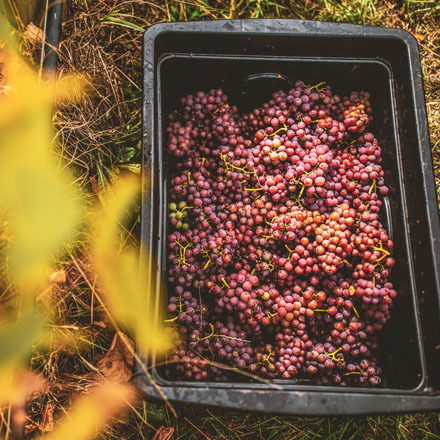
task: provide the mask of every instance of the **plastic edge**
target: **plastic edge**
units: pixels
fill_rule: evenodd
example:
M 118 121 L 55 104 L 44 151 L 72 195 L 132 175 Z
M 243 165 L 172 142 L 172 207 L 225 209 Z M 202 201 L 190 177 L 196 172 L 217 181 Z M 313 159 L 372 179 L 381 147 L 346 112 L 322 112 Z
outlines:
M 334 393 L 322 391 L 313 392 L 270 390 L 244 390 L 201 388 L 189 389 L 161 387 L 163 394 L 169 402 L 201 405 L 222 408 L 240 410 L 244 409 L 248 412 L 266 413 L 269 407 L 271 414 L 298 415 L 304 416 L 313 415 L 333 416 L 338 415 L 385 414 L 404 412 L 413 412 L 436 411 L 440 410 L 440 396 L 403 396 L 399 398 L 394 395 L 361 394 L 357 393 L 348 394 Z M 144 395 L 157 401 L 163 401 L 156 388 L 142 377 L 137 377 L 132 380 Z

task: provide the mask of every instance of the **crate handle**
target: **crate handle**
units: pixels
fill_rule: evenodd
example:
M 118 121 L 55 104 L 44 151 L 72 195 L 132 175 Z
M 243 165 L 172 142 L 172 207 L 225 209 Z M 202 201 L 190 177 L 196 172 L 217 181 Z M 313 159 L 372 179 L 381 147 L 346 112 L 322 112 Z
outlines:
M 290 87 L 288 88 L 292 87 L 292 83 L 290 79 L 285 75 L 279 73 L 273 72 L 263 72 L 265 73 L 261 73 L 251 74 L 245 77 L 242 81 L 245 82 L 255 81 L 263 79 L 268 80 L 266 79 L 273 80 L 282 81 L 286 83 Z

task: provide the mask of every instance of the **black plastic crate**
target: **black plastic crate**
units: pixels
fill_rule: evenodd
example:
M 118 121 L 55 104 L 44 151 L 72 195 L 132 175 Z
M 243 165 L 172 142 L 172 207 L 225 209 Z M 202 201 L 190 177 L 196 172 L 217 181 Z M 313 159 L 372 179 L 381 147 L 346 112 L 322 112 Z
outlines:
M 221 86 L 241 111 L 250 110 L 268 99 L 273 91 L 289 88 L 291 80 L 301 79 L 314 84 L 325 80 L 335 92 L 343 96 L 352 90 L 370 91 L 374 119 L 370 129 L 381 142 L 384 154 L 383 166 L 390 191 L 384 202 L 385 221 L 395 243 L 393 254 L 396 260 L 391 279 L 399 295 L 395 301 L 390 319 L 382 333 L 380 357 L 384 380 L 384 387 L 372 389 L 313 385 L 287 380 L 276 380 L 273 385 L 250 381 L 221 383 L 172 381 L 153 365 L 154 353 L 149 358 L 151 369 L 147 376 L 137 364 L 136 382 L 147 396 L 174 401 L 248 410 L 301 415 L 375 413 L 440 409 L 440 285 L 439 280 L 440 232 L 437 203 L 417 42 L 410 34 L 402 30 L 319 22 L 268 19 L 159 24 L 152 27 L 144 34 L 144 172 L 152 177 L 144 192 L 141 239 L 149 258 L 144 263 L 152 289 L 157 294 L 154 303 L 158 317 L 163 315 L 167 297 L 165 285 L 167 221 L 167 166 L 165 142 L 166 115 L 179 105 L 180 96 Z

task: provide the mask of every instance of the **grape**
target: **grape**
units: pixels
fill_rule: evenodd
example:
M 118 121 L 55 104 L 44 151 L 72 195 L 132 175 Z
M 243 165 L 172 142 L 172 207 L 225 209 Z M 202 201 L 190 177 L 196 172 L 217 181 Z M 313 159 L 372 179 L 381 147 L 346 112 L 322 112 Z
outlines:
M 311 86 L 297 80 L 290 90 L 273 92 L 271 100 L 243 115 L 220 88 L 196 92 L 180 99 L 181 106 L 170 114 L 166 132 L 168 159 L 168 205 L 167 278 L 172 293 L 169 298 L 167 323 L 176 327 L 178 346 L 169 360 L 170 369 L 178 380 L 243 380 L 243 372 L 269 379 L 278 378 L 312 381 L 317 384 L 377 386 L 383 382 L 376 355 L 381 330 L 389 319 L 393 302 L 398 294 L 389 278 L 395 261 L 392 255 L 393 243 L 381 221 L 382 196 L 390 191 L 385 181 L 380 143 L 368 129 L 373 117 L 369 93 L 355 91 L 344 97 L 337 96 L 324 81 Z

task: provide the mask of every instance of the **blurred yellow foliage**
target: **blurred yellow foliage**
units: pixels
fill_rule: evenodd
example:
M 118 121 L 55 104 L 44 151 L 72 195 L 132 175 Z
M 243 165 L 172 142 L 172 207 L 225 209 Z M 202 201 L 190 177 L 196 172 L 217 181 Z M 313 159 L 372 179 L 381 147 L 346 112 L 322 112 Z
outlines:
M 80 220 L 80 196 L 71 176 L 66 170 L 60 171 L 51 152 L 52 127 L 51 122 L 51 108 L 53 96 L 53 87 L 39 84 L 38 76 L 13 50 L 7 49 L 5 58 L 6 70 L 5 75 L 10 91 L 8 95 L 0 97 L 0 205 L 6 213 L 8 224 L 8 232 L 11 236 L 10 245 L 9 262 L 12 273 L 19 281 L 29 285 L 29 290 L 45 277 L 45 268 L 53 253 L 71 238 Z
M 66 283 L 66 272 L 52 272 L 50 265 L 57 253 L 64 250 L 86 218 L 79 188 L 75 184 L 72 175 L 56 161 L 52 151 L 52 103 L 81 99 L 85 92 L 84 80 L 76 76 L 64 77 L 55 84 L 42 84 L 37 74 L 10 45 L 2 48 L 0 54 L 4 59 L 2 73 L 6 82 L 0 94 L 0 212 L 2 229 L 0 233 L 8 247 L 6 263 L 9 276 L 19 296 L 17 307 L 0 328 L 0 405 L 8 401 L 14 406 L 19 401 L 23 411 L 26 397 L 43 386 L 43 382 L 34 375 L 23 373 L 26 358 L 30 354 L 35 338 L 40 336 L 44 344 L 54 341 L 54 330 L 70 330 L 74 340 L 82 330 L 73 326 L 47 326 L 41 317 L 33 313 L 35 298 L 43 298 L 51 288 L 49 282 Z M 133 247 L 125 247 L 119 225 L 124 215 L 138 195 L 140 180 L 128 179 L 119 182 L 115 188 L 109 188 L 93 230 L 91 259 L 94 264 L 100 289 L 105 296 L 111 320 L 116 319 L 117 325 L 128 328 L 134 333 L 139 348 L 144 351 L 152 349 L 162 353 L 170 346 L 161 321 L 155 314 L 149 284 L 139 267 L 139 252 Z M 129 387 L 105 382 L 94 388 L 91 393 L 77 400 L 58 428 L 46 438 L 65 440 L 71 439 L 80 440 L 95 436 L 98 429 L 133 398 L 133 392 Z M 55 338 L 60 342 L 73 338 Z M 2 280 L 6 285 L 11 286 L 9 280 Z M 41 306 L 51 302 L 40 301 Z
M 0 367 L 0 406 L 10 402 L 13 405 L 20 405 L 33 393 L 42 390 L 45 386 L 45 381 L 40 377 L 26 370 L 15 363 L 6 363 L 8 364 L 3 363 Z
M 31 350 L 32 342 L 37 340 L 43 336 L 43 317 L 29 310 L 27 310 L 15 323 L 11 318 L 0 327 L 0 363 L 11 362 L 23 361 Z
M 97 434 L 98 430 L 114 416 L 118 415 L 134 398 L 135 394 L 130 386 L 108 382 L 104 382 L 88 394 L 79 398 L 73 405 L 59 425 L 52 433 L 43 437 L 45 440 L 80 440 L 94 438 Z
M 165 353 L 170 347 L 170 342 L 163 325 L 163 321 L 157 315 L 154 305 L 155 298 L 150 289 L 148 281 L 139 265 L 139 252 L 127 246 L 121 250 L 121 236 L 119 223 L 129 208 L 135 201 L 140 189 L 139 178 L 131 177 L 119 182 L 107 193 L 105 205 L 97 216 L 94 235 L 94 249 L 92 253 L 92 257 L 101 287 L 106 296 L 108 304 L 113 315 L 122 325 L 126 326 L 135 334 L 138 347 L 144 352 L 153 351 L 157 354 Z

